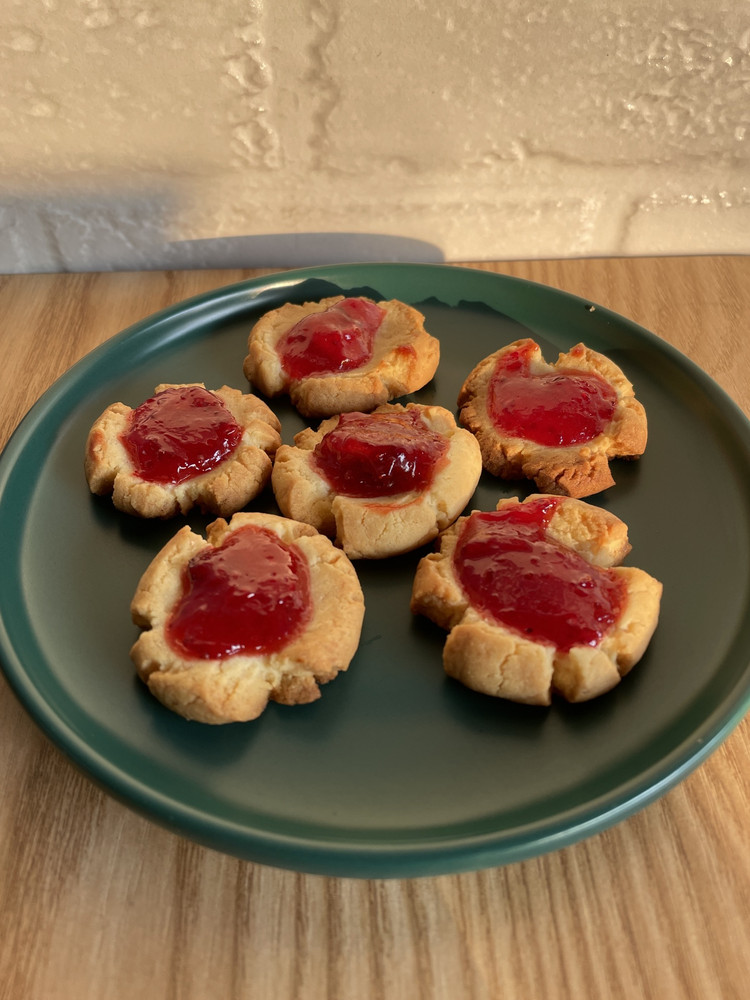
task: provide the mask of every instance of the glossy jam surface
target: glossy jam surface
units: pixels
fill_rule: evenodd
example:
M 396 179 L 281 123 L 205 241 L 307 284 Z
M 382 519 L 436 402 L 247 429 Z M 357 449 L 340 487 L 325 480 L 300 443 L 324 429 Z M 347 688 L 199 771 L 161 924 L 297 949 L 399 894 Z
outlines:
M 359 368 L 372 358 L 374 337 L 386 313 L 378 305 L 361 298 L 349 298 L 340 301 L 324 311 L 308 315 L 288 331 L 280 340 L 277 347 L 284 371 L 293 380 L 319 375 L 339 373 Z
M 546 537 L 546 529 L 560 500 L 547 498 L 509 507 L 497 512 L 472 514 L 466 523 L 453 555 L 454 570 L 463 589 L 473 606 L 484 615 L 534 641 L 550 644 L 564 652 L 577 645 L 596 646 L 621 614 L 625 596 L 621 580 L 611 572 L 592 566 L 578 554 Z
M 300 633 L 311 614 L 310 582 L 308 562 L 296 547 L 285 544 L 272 531 L 248 525 L 233 532 L 221 546 L 205 548 L 187 564 L 183 577 L 183 592 L 167 623 L 167 639 L 175 651 L 188 658 L 219 659 L 242 653 L 249 654 L 277 652 Z
M 121 440 L 133 464 L 135 473 L 147 482 L 176 485 L 213 469 L 232 454 L 242 438 L 242 429 L 223 402 L 209 391 L 197 385 L 163 390 L 131 412 L 128 427 Z
M 589 441 L 605 431 L 612 418 L 617 402 L 617 395 L 613 387 L 596 373 L 582 373 L 574 369 L 562 369 L 541 374 L 532 374 L 529 369 L 529 351 L 521 350 L 509 352 L 501 357 L 490 381 L 488 397 L 488 410 L 491 421 L 502 433 L 526 439 L 545 446 L 571 446 Z
M 366 414 L 360 413 L 342 414 L 335 428 L 323 437 L 314 450 L 313 462 L 335 492 L 349 497 L 370 498 L 394 495 L 426 489 L 432 481 L 436 466 L 447 450 L 447 440 L 425 425 L 418 410 L 408 410 L 403 412 Z

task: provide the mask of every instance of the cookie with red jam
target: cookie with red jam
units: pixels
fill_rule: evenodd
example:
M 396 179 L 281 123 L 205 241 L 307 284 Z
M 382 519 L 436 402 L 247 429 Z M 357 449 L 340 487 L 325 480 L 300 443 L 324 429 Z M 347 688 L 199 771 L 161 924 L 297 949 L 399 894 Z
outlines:
M 619 565 L 630 550 L 626 525 L 613 514 L 581 500 L 547 494 L 534 494 L 521 503 L 515 498 L 500 501 L 493 512 L 472 512 L 442 533 L 438 550 L 421 559 L 414 578 L 411 609 L 448 631 L 443 653 L 444 672 L 475 691 L 531 705 L 550 705 L 554 693 L 572 702 L 586 701 L 612 689 L 643 656 L 658 623 L 662 585 L 642 569 Z
M 279 419 L 259 397 L 225 386 L 210 391 L 201 383 L 158 385 L 153 396 L 134 409 L 121 402 L 110 404 L 95 422 L 89 432 L 85 455 L 85 474 L 92 494 L 112 496 L 113 503 L 120 511 L 146 518 L 168 518 L 196 507 L 225 517 L 245 507 L 265 487 L 270 477 L 273 457 L 281 442 Z
M 578 344 L 552 364 L 545 363 L 539 346 L 529 338 L 511 343 L 481 361 L 468 376 L 459 393 L 460 422 L 475 434 L 481 448 L 484 467 L 492 474 L 506 480 L 531 479 L 541 492 L 581 498 L 600 492 L 615 484 L 609 463 L 612 458 L 639 458 L 644 452 L 647 440 L 647 421 L 644 407 L 635 397 L 633 387 L 621 369 L 605 356 Z
M 131 604 L 132 621 L 144 630 L 130 652 L 138 674 L 154 696 L 168 708 L 185 718 L 211 724 L 247 721 L 259 717 L 271 700 L 288 706 L 309 703 L 320 697 L 320 686 L 347 669 L 358 647 L 364 614 L 364 599 L 356 573 L 347 556 L 310 526 L 275 515 L 240 512 L 227 521 L 219 518 L 208 526 L 205 539 L 184 525 L 154 558 L 140 580 Z
M 249 334 L 247 354 L 243 366 L 245 376 L 258 391 L 269 397 L 286 394 L 303 417 L 324 417 L 344 412 L 372 410 L 377 406 L 421 388 L 433 378 L 439 362 L 439 342 L 424 329 L 424 315 L 398 300 L 376 302 L 366 297 L 337 296 L 301 304 L 288 303 L 267 313 L 258 320 Z
M 307 428 L 295 436 L 294 446 L 282 445 L 277 453 L 271 482 L 279 508 L 286 516 L 309 523 L 335 540 L 350 558 L 382 558 L 407 552 L 429 542 L 458 517 L 472 497 L 482 471 L 479 446 L 471 432 L 457 426 L 453 415 L 443 407 L 413 404 L 385 404 L 368 413 L 347 412 L 324 420 L 317 430 Z

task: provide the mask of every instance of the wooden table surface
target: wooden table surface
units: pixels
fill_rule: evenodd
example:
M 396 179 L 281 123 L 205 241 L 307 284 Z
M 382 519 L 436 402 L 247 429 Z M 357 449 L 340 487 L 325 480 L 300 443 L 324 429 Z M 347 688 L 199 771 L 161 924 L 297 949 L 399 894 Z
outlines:
M 356 880 L 304 875 L 243 862 L 195 845 L 142 819 L 95 787 L 46 741 L 0 678 L 0 999 L 11 1000 L 251 997 L 290 1000 L 537 998 L 743 998 L 750 995 L 750 719 L 746 719 L 707 761 L 664 797 L 607 832 L 547 856 L 485 872 L 406 880 Z M 750 415 L 750 257 L 511 262 L 479 265 L 485 269 L 541 281 L 610 307 L 657 333 L 700 364 Z M 185 297 L 270 271 L 211 271 L 9 276 L 0 279 L 0 445 L 32 404 L 75 360 L 124 327 Z

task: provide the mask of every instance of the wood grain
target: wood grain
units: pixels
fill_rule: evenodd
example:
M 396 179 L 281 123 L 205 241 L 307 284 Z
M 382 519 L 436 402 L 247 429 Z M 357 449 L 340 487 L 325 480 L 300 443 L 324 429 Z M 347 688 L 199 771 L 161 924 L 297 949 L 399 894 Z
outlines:
M 246 863 L 204 849 L 147 822 L 97 789 L 49 744 L 0 682 L 0 1000 L 18 1000 L 251 997 L 279 1000 L 455 1000 L 459 998 L 646 998 L 694 1000 L 745 998 L 750 980 L 750 794 L 750 722 L 746 719 L 704 765 L 660 800 L 609 831 L 548 856 L 484 872 L 410 880 L 351 880 L 307 876 Z M 553 285 L 624 314 L 673 344 L 704 368 L 750 414 L 750 259 L 690 258 L 509 262 L 476 266 Z M 0 368 L 0 443 L 4 443 L 26 410 L 62 372 L 95 346 L 137 320 L 188 297 L 265 271 L 214 271 L 0 277 L 2 364 Z

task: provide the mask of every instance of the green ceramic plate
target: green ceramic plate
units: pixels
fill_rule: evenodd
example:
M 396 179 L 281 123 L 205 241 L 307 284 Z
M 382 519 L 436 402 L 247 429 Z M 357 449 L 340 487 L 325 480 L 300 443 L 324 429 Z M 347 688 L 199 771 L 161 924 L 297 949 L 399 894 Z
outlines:
M 376 877 L 436 874 L 504 864 L 564 846 L 607 827 L 649 803 L 700 764 L 738 722 L 750 704 L 750 501 L 750 429 L 741 412 L 706 375 L 647 331 L 600 307 L 537 284 L 474 270 L 438 266 L 382 264 L 315 268 L 253 280 L 189 300 L 130 328 L 87 356 L 54 385 L 28 414 L 0 459 L 1 653 L 8 682 L 39 726 L 94 781 L 153 820 L 215 849 L 263 863 L 327 875 Z M 109 501 L 89 496 L 82 470 L 83 444 L 92 421 L 111 400 L 139 404 L 159 382 L 201 381 L 245 387 L 242 368 L 249 325 L 263 312 L 288 300 L 316 299 L 340 292 L 401 299 L 420 307 L 443 349 L 436 379 L 413 398 L 454 408 L 459 385 L 478 359 L 519 336 L 534 335 L 550 360 L 580 340 L 606 353 L 627 372 L 649 414 L 650 444 L 641 462 L 614 462 L 616 486 L 594 500 L 628 522 L 633 551 L 629 560 L 664 582 L 662 619 L 645 658 L 615 691 L 587 705 L 524 708 L 474 694 L 444 676 L 441 665 L 442 631 L 409 613 L 410 582 L 421 551 L 392 560 L 358 565 L 367 606 L 361 646 L 348 672 L 326 687 L 317 704 L 292 708 L 271 705 L 257 722 L 215 728 L 187 722 L 161 707 L 135 678 L 127 652 L 136 634 L 127 609 L 138 578 L 176 525 L 144 523 L 117 513 Z M 525 493 L 485 476 L 470 506 L 490 510 L 500 497 Z M 285 403 L 274 404 L 289 442 L 303 422 Z M 207 521 L 197 514 L 190 522 L 201 530 Z M 270 494 L 258 506 L 275 510 Z

